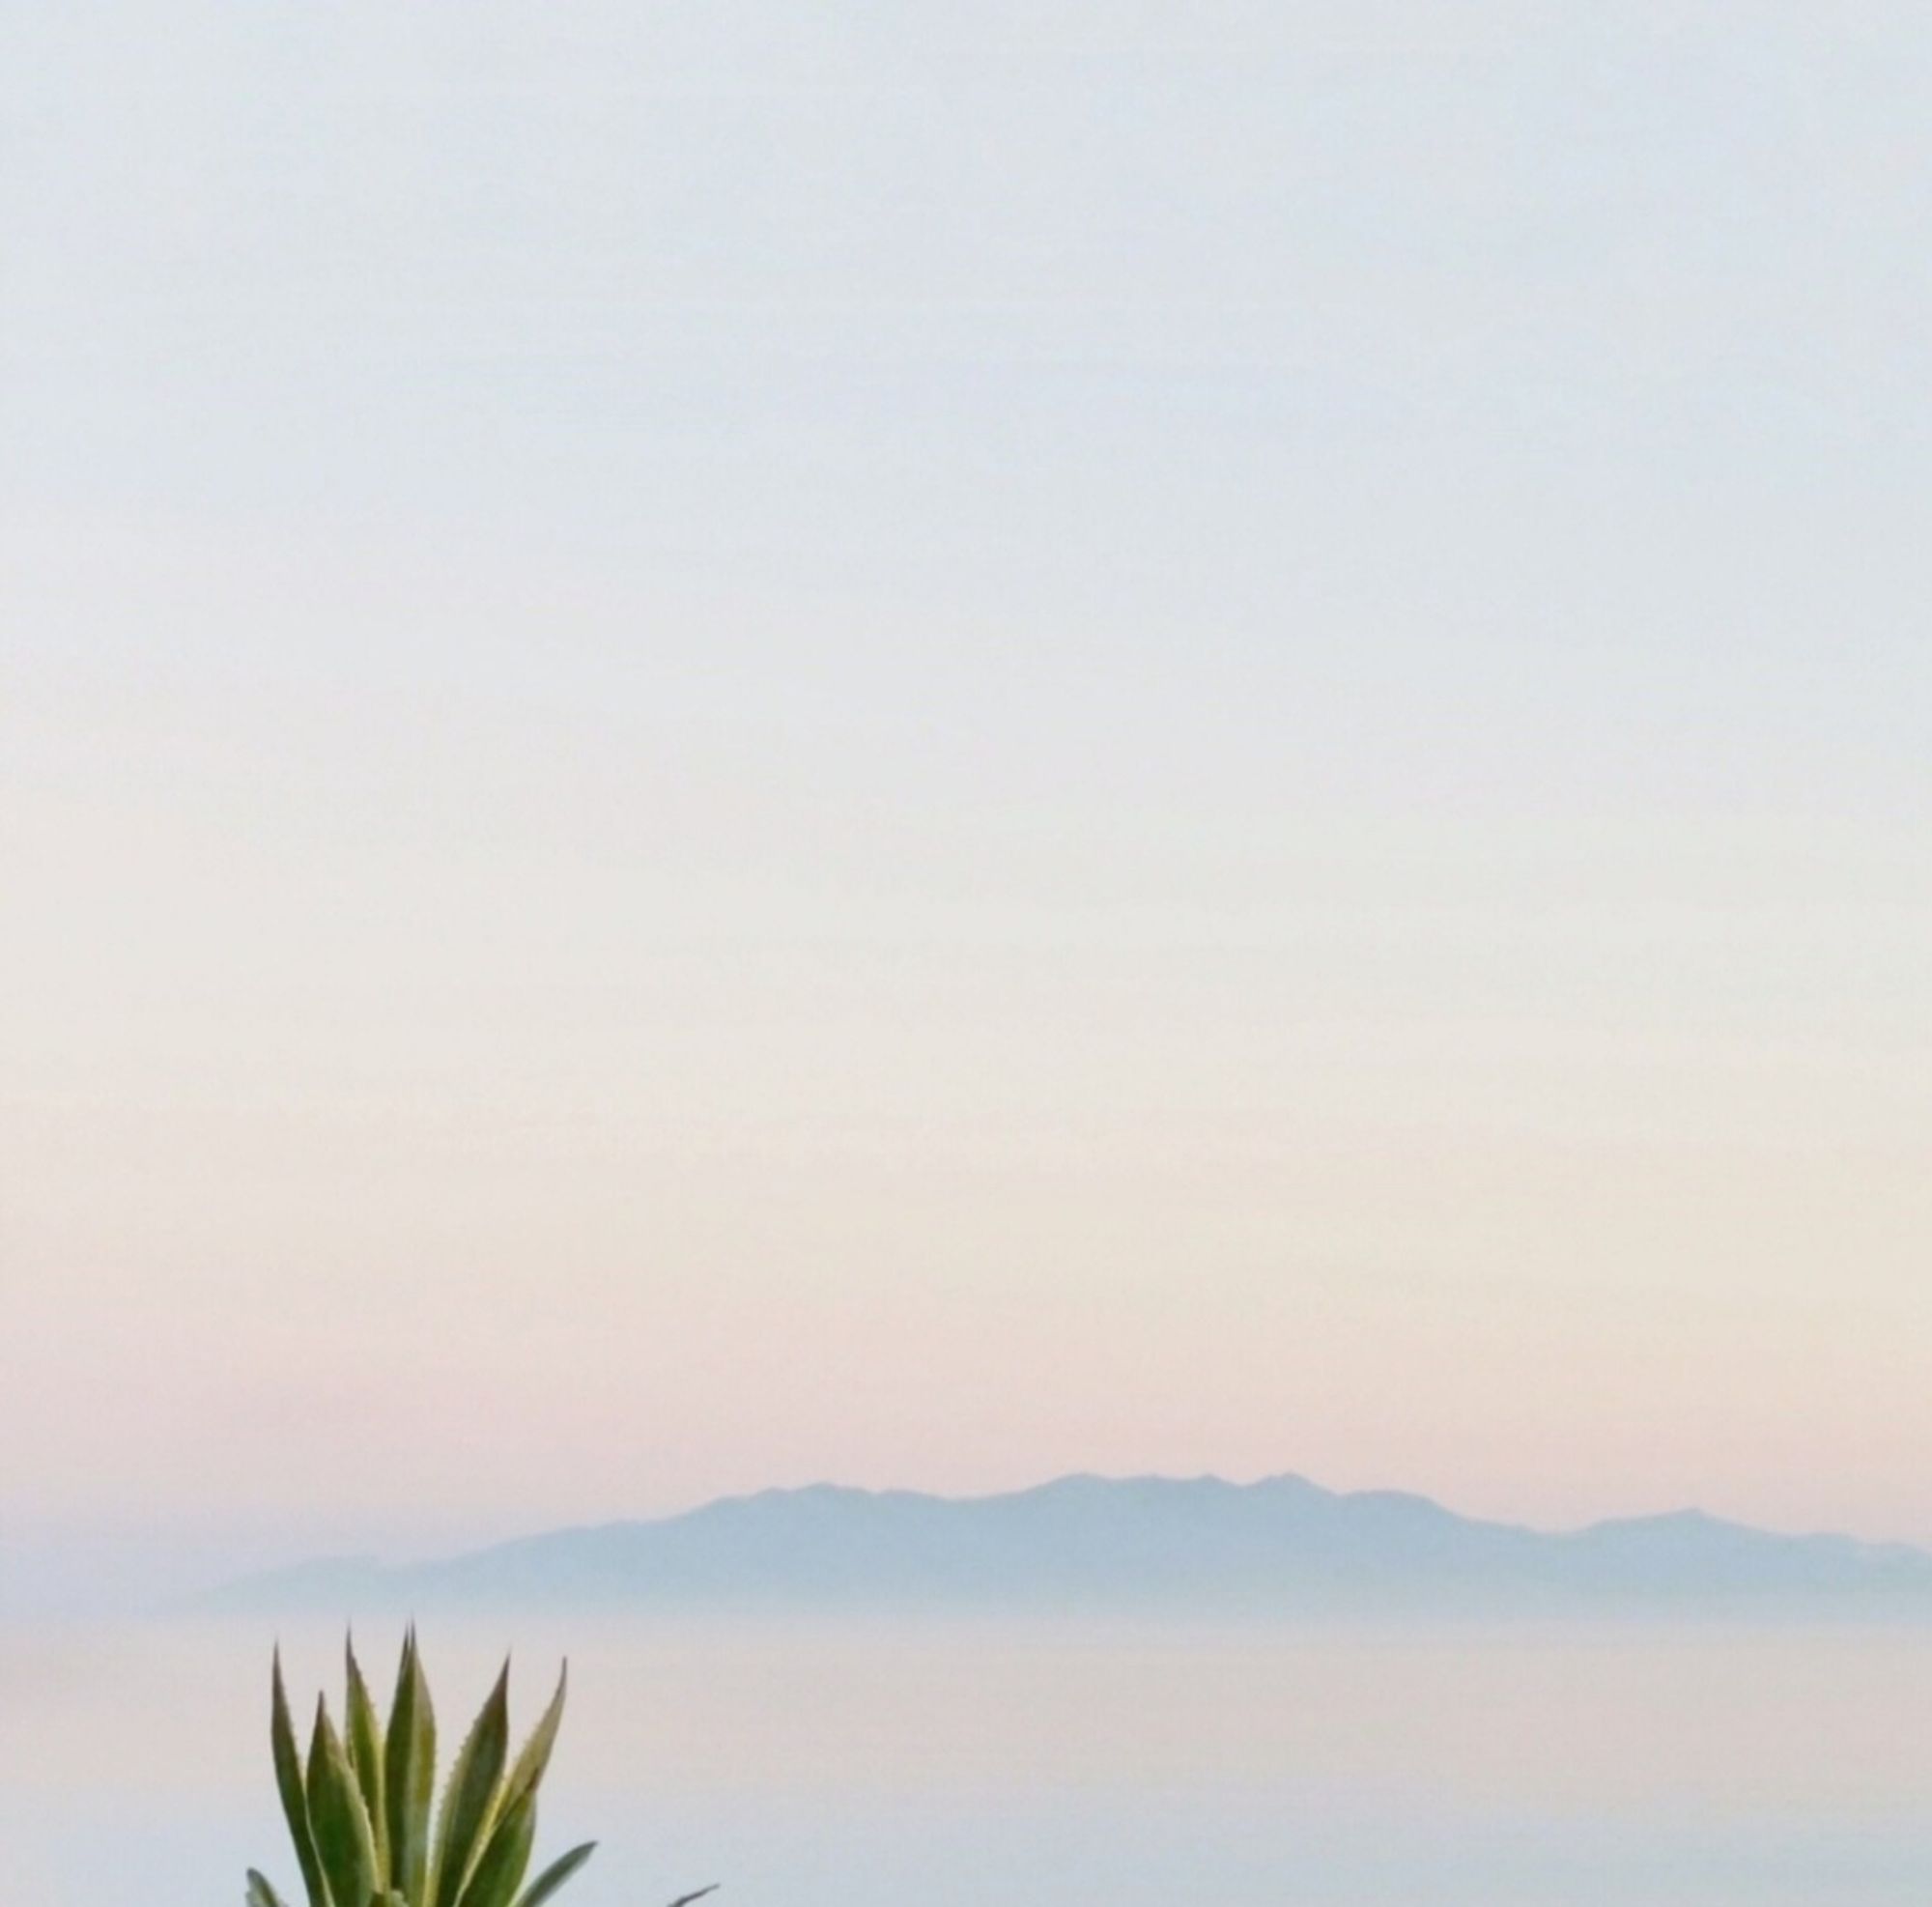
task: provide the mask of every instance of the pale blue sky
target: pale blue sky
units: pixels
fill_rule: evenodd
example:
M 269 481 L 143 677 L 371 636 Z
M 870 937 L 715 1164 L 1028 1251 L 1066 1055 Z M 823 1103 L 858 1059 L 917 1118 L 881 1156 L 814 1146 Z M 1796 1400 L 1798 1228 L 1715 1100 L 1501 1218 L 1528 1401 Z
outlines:
M 0 1482 L 0 1521 L 274 1525 L 289 1540 L 521 1525 L 815 1476 L 986 1488 L 1071 1466 L 1305 1470 L 1551 1521 L 1677 1501 L 1930 1540 L 1926 1142 L 1932 1141 L 1927 438 L 1932 416 L 1932 28 L 1910 7 L 1336 4 L 1239 6 L 80 5 L 0 13 L 0 325 L 6 952 L 0 1442 L 38 1461 Z

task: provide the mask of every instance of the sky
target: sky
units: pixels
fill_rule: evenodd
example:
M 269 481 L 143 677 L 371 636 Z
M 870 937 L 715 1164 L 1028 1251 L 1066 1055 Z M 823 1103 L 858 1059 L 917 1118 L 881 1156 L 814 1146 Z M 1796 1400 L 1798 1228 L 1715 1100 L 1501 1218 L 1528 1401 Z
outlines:
M 0 1550 L 196 1569 L 341 1547 L 404 1553 L 813 1479 L 980 1492 L 1073 1470 L 1308 1474 L 1552 1525 L 1692 1502 L 1758 1522 L 1932 1542 L 1932 816 L 1927 448 L 1932 413 L 1932 29 L 1913 7 L 1378 0 L 787 8 L 775 4 L 77 4 L 0 12 Z

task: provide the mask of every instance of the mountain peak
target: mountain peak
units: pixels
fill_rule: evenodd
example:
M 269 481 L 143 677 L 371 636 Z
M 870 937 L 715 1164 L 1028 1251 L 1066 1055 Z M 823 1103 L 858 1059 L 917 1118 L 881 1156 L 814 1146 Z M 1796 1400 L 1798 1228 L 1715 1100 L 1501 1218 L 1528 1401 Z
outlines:
M 1776 1536 L 1687 1509 L 1558 1534 L 1463 1517 L 1423 1495 L 1390 1489 L 1338 1494 L 1290 1472 L 1240 1485 L 1213 1475 L 1108 1477 L 1075 1472 L 1019 1491 L 964 1498 L 821 1483 L 724 1498 L 670 1518 L 553 1532 L 416 1569 L 320 1565 L 242 1583 L 217 1599 L 230 1607 L 317 1602 L 334 1610 L 435 1604 L 552 1605 L 707 1612 L 802 1610 L 1206 1613 L 1258 1617 L 1803 1609 L 1809 1613 L 1932 1612 L 1932 1555 L 1833 1538 Z

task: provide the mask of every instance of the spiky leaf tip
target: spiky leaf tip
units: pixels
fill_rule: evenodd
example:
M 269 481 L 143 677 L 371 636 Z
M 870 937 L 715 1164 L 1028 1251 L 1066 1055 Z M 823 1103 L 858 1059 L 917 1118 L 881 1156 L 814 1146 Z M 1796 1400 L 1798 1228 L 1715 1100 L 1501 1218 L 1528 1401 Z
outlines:
M 384 1793 L 390 1887 L 404 1897 L 405 1907 L 425 1907 L 435 1786 L 436 1719 L 412 1624 L 406 1635 L 391 1711 L 384 1755 Z
M 498 1803 L 498 1813 L 507 1811 L 527 1796 L 534 1799 L 550 1761 L 562 1719 L 567 1692 L 568 1663 L 562 1665 L 556 1689 L 542 1717 L 522 1748 L 505 1779 Z
M 381 1721 L 356 1659 L 352 1635 L 345 1640 L 346 1693 L 345 1712 L 346 1747 L 350 1765 L 361 1795 L 374 1840 L 379 1886 L 386 1892 L 390 1879 L 387 1825 L 384 1799 L 384 1758 Z
M 507 1756 L 509 1665 L 507 1662 L 456 1757 L 446 1784 L 439 1821 L 431 1895 L 433 1907 L 456 1907 L 480 1849 L 496 1805 Z
M 271 1748 L 276 1785 L 310 1907 L 332 1907 L 313 1836 L 300 1755 L 297 1747 L 277 1646 L 272 1657 L 271 1683 Z
M 319 1700 L 311 1742 L 307 1779 L 307 1798 L 316 1849 L 331 1898 L 337 1903 L 366 1902 L 381 1890 L 373 1833 L 363 1800 L 341 1741 L 327 1714 L 326 1700 Z

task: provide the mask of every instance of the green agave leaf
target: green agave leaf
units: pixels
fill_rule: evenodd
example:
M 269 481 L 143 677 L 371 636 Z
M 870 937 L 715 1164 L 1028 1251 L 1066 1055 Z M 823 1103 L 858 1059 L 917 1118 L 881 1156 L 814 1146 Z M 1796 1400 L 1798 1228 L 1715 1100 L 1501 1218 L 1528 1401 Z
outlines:
M 388 1836 L 384 1798 L 384 1746 L 380 1721 L 355 1653 L 352 1635 L 345 1642 L 347 1687 L 346 1709 L 347 1752 L 364 1806 L 373 1836 L 379 1884 L 385 1888 L 390 1877 L 387 1848 Z
M 435 1775 L 436 1722 L 412 1626 L 406 1636 L 389 1723 L 384 1761 L 384 1800 L 389 1882 L 408 1907 L 425 1907 Z
M 527 1869 L 536 1828 L 536 1797 L 526 1792 L 521 1799 L 503 1809 L 462 1896 L 461 1907 L 511 1907 Z
M 714 1884 L 681 1896 L 670 1904 L 670 1907 L 690 1907 L 694 1903 L 719 1891 L 720 1884 Z
M 544 1714 L 520 1751 L 506 1779 L 498 1804 L 498 1814 L 505 1814 L 526 1797 L 534 1798 L 547 1769 L 562 1719 L 567 1691 L 568 1664 L 563 1665 L 556 1689 Z
M 374 1838 L 363 1799 L 344 1749 L 327 1715 L 326 1701 L 319 1701 L 311 1743 L 307 1778 L 307 1799 L 316 1850 L 334 1903 L 363 1902 L 380 1891 Z
M 588 1860 L 595 1850 L 596 1842 L 582 1844 L 571 1850 L 546 1868 L 521 1897 L 516 1907 L 542 1907 Z
M 457 1907 L 491 1817 L 507 1756 L 508 1721 L 507 1700 L 509 1667 L 507 1663 L 453 1763 L 440 1810 L 431 1895 L 434 1907 Z
M 257 1869 L 247 1869 L 246 1907 L 284 1907 L 279 1896 L 270 1882 Z
M 302 1765 L 294 1735 L 278 1649 L 274 1652 L 271 1684 L 271 1745 L 276 1784 L 296 1852 L 310 1907 L 332 1907 L 315 1844 L 303 1780 Z

